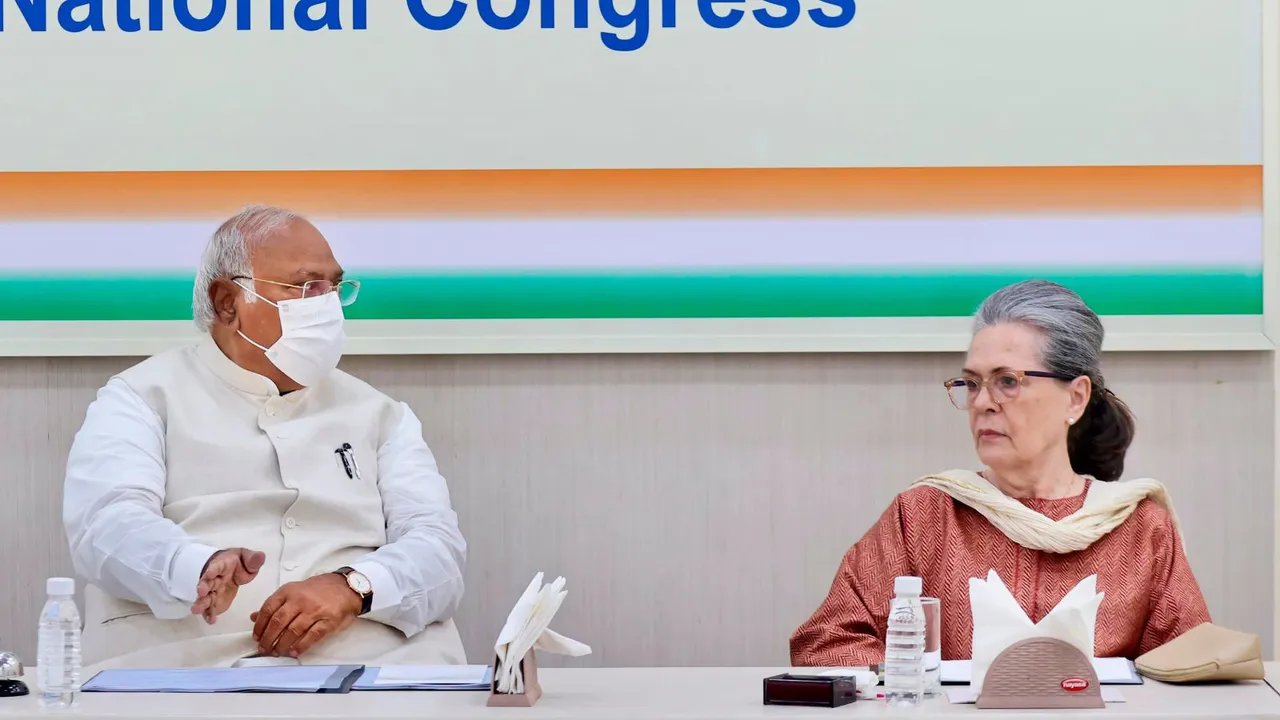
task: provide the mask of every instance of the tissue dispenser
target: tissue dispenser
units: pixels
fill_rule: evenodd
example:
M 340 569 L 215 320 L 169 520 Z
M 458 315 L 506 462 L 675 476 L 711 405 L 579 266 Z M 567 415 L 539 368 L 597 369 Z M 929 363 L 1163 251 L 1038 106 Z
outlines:
M 524 687 L 524 693 L 499 693 L 498 688 L 498 678 L 501 663 L 495 654 L 494 669 L 494 679 L 491 686 L 491 693 L 486 704 L 491 707 L 531 707 L 541 698 L 542 690 L 538 681 L 537 668 L 534 652 L 531 648 L 520 661 Z
M 1025 639 L 1013 644 L 1000 653 L 990 665 L 975 705 L 980 709 L 1076 709 L 1105 707 L 1100 684 L 1090 658 L 1069 643 L 1054 638 L 1041 637 Z

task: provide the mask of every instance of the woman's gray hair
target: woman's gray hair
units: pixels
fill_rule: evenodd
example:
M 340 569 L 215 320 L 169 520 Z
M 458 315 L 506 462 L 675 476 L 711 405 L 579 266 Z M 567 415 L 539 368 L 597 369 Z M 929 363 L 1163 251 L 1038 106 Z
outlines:
M 1075 292 L 1059 284 L 1044 280 L 1029 280 L 1004 287 L 991 295 L 981 304 L 974 318 L 974 333 L 995 325 L 1020 324 L 1033 328 L 1041 334 L 1040 358 L 1046 370 L 1068 377 L 1088 376 L 1092 383 L 1092 394 L 1082 417 L 1068 429 L 1068 450 L 1074 471 L 1105 481 L 1117 480 L 1123 472 L 1124 458 L 1134 434 L 1134 420 L 1127 406 L 1106 387 L 1100 367 L 1104 328 L 1100 319 Z
M 193 317 L 196 325 L 202 332 L 208 332 L 215 319 L 215 309 L 209 292 L 214 280 L 253 276 L 251 262 L 253 251 L 257 246 L 301 217 L 295 213 L 280 208 L 252 204 L 224 222 L 213 234 L 204 251 L 196 274 L 193 292 Z M 255 301 L 255 295 L 245 292 L 245 299 L 250 302 Z
M 1104 329 L 1100 319 L 1075 292 L 1059 284 L 1043 280 L 1029 280 L 1004 287 L 991 295 L 982 303 L 974 319 L 974 333 L 991 326 L 1009 323 L 1018 323 L 1036 328 L 1043 336 L 1042 359 L 1048 371 L 1071 376 L 1088 375 L 1098 391 L 1104 386 L 1100 369 L 1101 350 L 1104 338 Z

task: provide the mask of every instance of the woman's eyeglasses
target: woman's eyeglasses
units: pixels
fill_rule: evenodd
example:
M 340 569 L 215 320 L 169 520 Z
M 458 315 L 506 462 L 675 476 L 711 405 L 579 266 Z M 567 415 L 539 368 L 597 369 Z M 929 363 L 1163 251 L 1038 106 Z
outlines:
M 958 409 L 967 410 L 971 408 L 983 388 L 987 389 L 993 402 L 1001 404 L 1017 399 L 1028 378 L 1044 378 L 1069 381 L 1075 377 L 1044 371 L 1000 371 L 993 374 L 984 380 L 971 376 L 953 378 L 944 382 L 951 403 Z

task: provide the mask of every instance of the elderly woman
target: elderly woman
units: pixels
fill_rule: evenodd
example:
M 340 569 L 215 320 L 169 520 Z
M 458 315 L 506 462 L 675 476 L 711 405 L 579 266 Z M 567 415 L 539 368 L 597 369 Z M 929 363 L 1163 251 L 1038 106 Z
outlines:
M 941 598 L 943 658 L 970 658 L 972 630 L 967 581 L 995 569 L 1032 621 L 1040 621 L 1076 583 L 1094 573 L 1104 598 L 1096 621 L 1095 656 L 1134 658 L 1211 619 L 1189 564 L 1164 487 L 1152 480 L 1118 482 L 1135 428 L 1127 406 L 1105 387 L 1098 365 L 1104 332 L 1100 320 L 1074 292 L 1048 281 L 1027 281 L 998 290 L 981 305 L 962 375 L 945 383 L 953 405 L 966 412 L 978 457 L 987 469 L 980 473 L 953 471 L 925 478 L 896 498 L 877 523 L 846 554 L 824 603 L 791 637 L 791 662 L 798 666 L 861 666 L 881 661 L 894 577 L 908 575 L 922 576 L 925 594 Z

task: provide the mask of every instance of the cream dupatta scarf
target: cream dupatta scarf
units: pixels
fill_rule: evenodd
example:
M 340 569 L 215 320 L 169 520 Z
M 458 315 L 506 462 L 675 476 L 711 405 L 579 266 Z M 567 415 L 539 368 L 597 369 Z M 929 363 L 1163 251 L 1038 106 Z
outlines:
M 1092 481 L 1082 508 L 1062 520 L 1054 521 L 1002 493 L 977 473 L 966 470 L 953 470 L 923 477 L 914 484 L 933 487 L 978 512 L 1010 539 L 1028 549 L 1063 554 L 1084 550 L 1124 522 L 1144 499 L 1151 499 L 1169 512 L 1177 529 L 1177 517 L 1167 490 L 1160 482 L 1149 478 L 1110 482 Z

